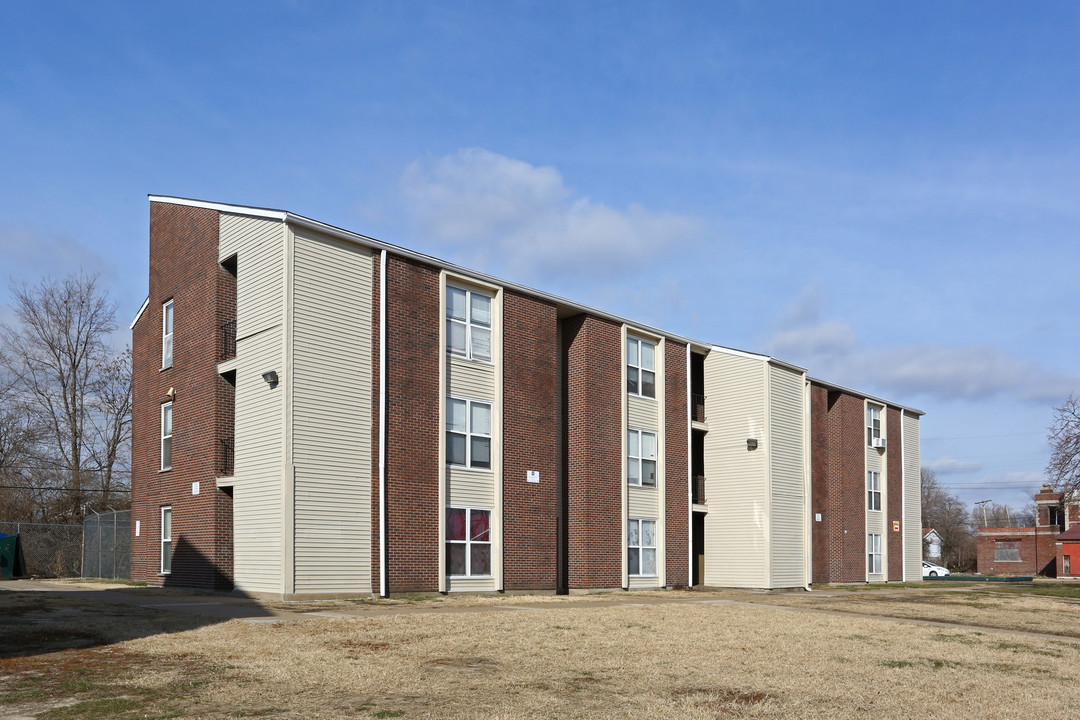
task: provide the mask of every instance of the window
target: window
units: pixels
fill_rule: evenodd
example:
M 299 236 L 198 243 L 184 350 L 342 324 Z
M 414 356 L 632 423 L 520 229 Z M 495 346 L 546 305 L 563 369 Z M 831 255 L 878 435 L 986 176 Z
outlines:
M 1001 540 L 995 542 L 995 562 L 1020 562 L 1020 541 Z
M 469 400 L 451 398 L 448 400 L 447 419 L 446 460 L 448 464 L 480 469 L 491 469 L 491 404 Z
M 172 443 L 172 410 L 173 402 L 168 402 L 161 405 L 161 470 L 171 470 Z
M 868 574 L 882 574 L 881 534 L 873 533 L 867 535 L 867 542 Z
M 456 355 L 476 360 L 491 361 L 491 298 L 478 292 L 447 286 L 447 346 L 450 353 Z
M 1057 506 L 1048 506 L 1048 525 L 1060 527 L 1064 525 L 1061 521 L 1061 508 Z
M 171 571 L 172 526 L 172 507 L 166 506 L 161 508 L 161 574 L 169 574 Z
M 629 576 L 657 576 L 656 557 L 655 521 L 646 519 L 630 519 L 628 525 L 628 562 Z
M 868 471 L 867 479 L 868 510 L 881 511 L 881 488 L 880 473 L 876 471 Z
M 446 574 L 452 577 L 491 577 L 491 561 L 490 510 L 472 508 L 450 507 L 447 511 L 446 534 Z
M 1071 555 L 1067 554 L 1063 554 L 1063 575 L 1071 575 Z
M 657 444 L 656 434 L 651 432 L 635 430 L 629 430 L 628 435 L 628 460 L 627 465 L 628 483 L 633 486 L 656 487 L 656 463 Z
M 867 406 L 867 446 L 873 446 L 873 440 L 881 438 L 880 408 L 873 406 Z
M 627 337 L 627 389 L 630 394 L 646 397 L 655 398 L 655 364 L 656 344 L 648 341 Z
M 163 369 L 170 368 L 173 364 L 173 300 L 170 300 L 163 304 L 162 368 Z

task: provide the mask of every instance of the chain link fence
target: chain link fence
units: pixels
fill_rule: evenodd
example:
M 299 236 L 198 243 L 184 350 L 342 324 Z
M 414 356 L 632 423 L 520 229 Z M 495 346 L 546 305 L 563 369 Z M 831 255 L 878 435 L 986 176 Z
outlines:
M 82 577 L 130 579 L 130 510 L 99 513 L 84 518 L 84 527 L 82 559 Z
M 10 535 L 19 534 L 26 565 L 27 576 L 36 577 L 81 577 L 83 553 L 83 525 L 57 524 L 0 521 L 0 531 Z

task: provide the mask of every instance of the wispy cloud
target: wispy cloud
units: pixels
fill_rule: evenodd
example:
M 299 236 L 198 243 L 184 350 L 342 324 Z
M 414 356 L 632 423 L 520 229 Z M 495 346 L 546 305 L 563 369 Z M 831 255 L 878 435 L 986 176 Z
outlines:
M 978 472 L 983 466 L 979 463 L 963 461 L 951 457 L 945 456 L 932 461 L 922 463 L 924 467 L 942 475 L 955 474 L 965 474 Z
M 5 285 L 9 280 L 35 282 L 46 275 L 58 277 L 80 272 L 91 274 L 105 273 L 109 267 L 98 254 L 69 237 L 55 234 L 47 234 L 27 228 L 0 227 L 0 256 L 5 259 L 7 277 L 0 278 Z
M 933 343 L 871 347 L 862 344 L 855 329 L 845 321 L 823 318 L 824 300 L 816 284 L 812 283 L 782 313 L 778 327 L 768 344 L 769 353 L 806 365 L 813 374 L 857 387 L 878 388 L 902 397 L 921 396 L 952 400 L 980 400 L 998 397 L 1011 397 L 1016 400 L 1043 404 L 1056 401 L 1080 389 L 1080 375 L 1049 369 L 1015 357 L 991 345 L 950 346 Z
M 538 166 L 480 148 L 468 148 L 440 158 L 411 163 L 401 177 L 401 190 L 410 220 L 421 234 L 443 246 L 450 246 L 462 262 L 479 267 L 497 267 L 517 276 L 527 275 L 611 277 L 648 268 L 697 238 L 702 226 L 696 219 L 676 214 L 653 211 L 634 203 L 621 210 L 592 200 L 568 187 L 556 167 Z

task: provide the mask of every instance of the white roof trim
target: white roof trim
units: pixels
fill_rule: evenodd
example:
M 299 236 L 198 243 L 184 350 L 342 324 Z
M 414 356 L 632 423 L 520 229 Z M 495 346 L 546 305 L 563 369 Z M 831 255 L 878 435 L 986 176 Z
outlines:
M 770 363 L 793 370 L 800 373 L 807 373 L 806 369 L 796 365 L 771 356 L 719 346 L 709 346 L 710 350 L 720 352 L 725 354 L 757 360 Z
M 273 219 L 284 221 L 289 214 L 285 211 L 263 208 L 259 208 L 222 203 L 203 201 L 185 198 L 154 195 L 148 196 L 150 202 L 159 202 L 215 210 L 221 212 L 232 213 Z
M 373 248 L 386 251 L 444 269 L 466 278 L 471 278 L 480 282 L 495 285 L 564 306 L 620 324 L 626 324 L 678 342 L 689 344 L 691 339 L 587 306 L 565 298 L 507 281 L 430 256 L 286 211 L 211 202 L 157 195 L 149 195 L 151 201 L 198 207 L 226 212 L 281 220 L 287 223 L 307 228 Z
M 129 325 L 129 329 L 133 330 L 136 324 L 143 314 L 147 308 L 149 303 L 149 296 L 147 296 L 139 310 Z
M 906 406 L 890 401 L 844 386 L 817 378 L 807 377 L 809 381 L 826 387 L 844 392 L 881 404 L 885 406 L 889 406 L 921 416 L 927 413 L 918 409 Z

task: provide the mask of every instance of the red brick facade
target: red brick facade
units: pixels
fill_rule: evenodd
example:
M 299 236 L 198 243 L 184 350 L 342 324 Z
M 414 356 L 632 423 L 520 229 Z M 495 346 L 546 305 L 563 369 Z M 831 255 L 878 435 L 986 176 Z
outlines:
M 504 331 L 503 464 L 504 586 L 506 590 L 555 590 L 557 582 L 557 512 L 559 469 L 558 446 L 558 323 L 556 306 L 515 292 L 506 291 L 503 300 Z M 526 472 L 539 471 L 540 483 L 526 483 Z
M 846 582 L 863 582 L 866 576 L 865 503 L 865 454 L 866 450 L 864 402 L 860 397 L 815 384 L 811 385 L 811 454 L 813 583 Z
M 688 483 L 689 477 L 687 384 L 689 378 L 686 345 L 668 340 L 665 344 L 665 461 L 666 583 L 670 586 L 689 586 L 689 544 L 690 540 Z
M 439 575 L 439 480 L 438 451 L 441 429 L 439 425 L 439 364 L 445 356 L 440 344 L 440 289 L 439 270 L 392 254 L 387 259 L 387 456 L 386 460 L 387 506 L 388 583 L 390 593 L 437 590 Z M 377 511 L 372 523 L 378 527 Z
M 232 435 L 233 387 L 217 374 L 216 367 L 221 349 L 221 324 L 235 317 L 235 278 L 218 264 L 218 215 L 215 211 L 155 202 L 151 204 L 149 302 L 133 331 L 132 480 L 132 518 L 140 524 L 139 537 L 132 536 L 132 577 L 152 585 L 172 585 L 223 590 L 232 588 L 232 512 L 230 495 L 216 487 L 215 477 L 220 474 L 223 439 Z M 161 473 L 161 408 L 171 387 L 174 391 L 173 412 L 172 469 Z M 173 365 L 162 370 L 162 307 L 171 298 L 174 304 Z M 161 575 L 161 507 L 172 506 L 172 574 Z M 199 494 L 194 496 L 192 483 L 199 482 Z
M 622 399 L 626 391 L 622 385 L 621 350 L 621 327 L 615 323 L 590 316 L 582 316 L 567 325 L 567 423 L 568 427 L 567 480 L 568 588 L 575 589 L 616 588 L 622 586 L 622 560 L 624 551 L 622 537 Z
M 901 412 L 898 408 L 887 407 L 884 414 L 885 428 L 888 445 L 886 456 L 885 490 L 886 498 L 886 525 L 883 536 L 887 544 L 888 581 L 893 582 L 900 582 L 904 580 L 903 554 L 903 470 L 901 446 L 902 430 Z

